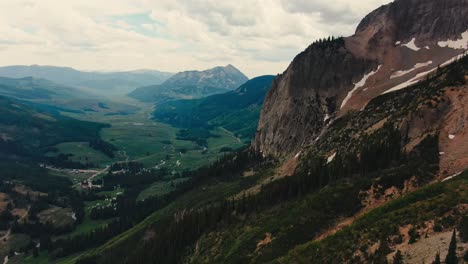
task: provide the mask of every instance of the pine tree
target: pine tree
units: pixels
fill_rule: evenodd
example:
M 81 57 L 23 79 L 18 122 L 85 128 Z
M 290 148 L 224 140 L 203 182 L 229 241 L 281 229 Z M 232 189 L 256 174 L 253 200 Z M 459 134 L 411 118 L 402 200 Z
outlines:
M 445 262 L 447 264 L 457 264 L 458 260 L 457 259 L 456 250 L 457 246 L 456 235 L 456 231 L 454 228 L 452 235 L 451 241 L 449 246 L 448 253 L 446 257 Z
M 35 246 L 33 248 L 33 257 L 36 258 L 39 256 L 38 248 Z
M 436 255 L 435 260 L 431 263 L 434 264 L 441 264 L 440 255 L 439 251 Z
M 398 250 L 394 256 L 393 259 L 393 264 L 403 264 L 403 258 L 400 250 Z
M 460 238 L 462 241 L 463 242 L 468 242 L 468 216 L 463 216 L 463 217 L 460 224 L 459 232 Z

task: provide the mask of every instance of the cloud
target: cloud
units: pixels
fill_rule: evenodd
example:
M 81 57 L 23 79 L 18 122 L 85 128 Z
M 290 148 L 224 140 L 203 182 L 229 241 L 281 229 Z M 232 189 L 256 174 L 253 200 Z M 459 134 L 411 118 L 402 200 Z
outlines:
M 245 0 L 229 1 L 207 0 L 123 0 L 110 2 L 106 0 L 83 0 L 79 1 L 63 0 L 0 0 L 0 61 L 2 65 L 21 64 L 41 64 L 67 66 L 89 70 L 123 70 L 148 68 L 174 72 L 193 69 L 204 69 L 219 65 L 233 64 L 251 77 L 263 74 L 275 74 L 284 70 L 295 55 L 304 49 L 317 38 L 333 35 L 351 35 L 362 16 L 391 0 L 363 0 L 358 2 L 349 0 L 330 0 L 325 2 L 317 0 Z

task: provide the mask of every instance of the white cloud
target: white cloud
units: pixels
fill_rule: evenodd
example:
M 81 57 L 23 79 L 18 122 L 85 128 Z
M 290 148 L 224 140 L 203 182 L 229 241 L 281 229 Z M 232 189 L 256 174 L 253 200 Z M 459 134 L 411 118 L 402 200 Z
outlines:
M 0 5 L 0 65 L 23 64 L 41 64 L 67 66 L 91 70 L 122 70 L 148 68 L 169 71 L 200 69 L 231 63 L 251 77 L 262 74 L 275 74 L 284 70 L 295 55 L 304 49 L 315 39 L 331 35 L 351 35 L 359 21 L 366 13 L 391 0 L 365 0 L 357 2 L 349 0 L 330 0 L 326 2 L 315 0 L 247 0 L 228 1 L 210 0 L 120 0 L 113 1 L 101 0 L 1 0 Z

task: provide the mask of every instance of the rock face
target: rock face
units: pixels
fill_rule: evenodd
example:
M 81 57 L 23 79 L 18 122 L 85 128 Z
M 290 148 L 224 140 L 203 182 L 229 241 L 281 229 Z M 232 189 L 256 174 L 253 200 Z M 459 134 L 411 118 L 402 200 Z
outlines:
M 156 85 L 138 88 L 128 95 L 142 101 L 151 102 L 161 102 L 173 99 L 189 99 L 203 97 L 215 94 L 222 93 L 235 89 L 246 82 L 248 79 L 245 75 L 232 65 L 228 65 L 224 67 L 217 67 L 203 71 L 187 71 L 178 73 L 173 76 L 160 85 Z
M 305 144 L 312 137 L 316 137 L 325 122 L 326 116 L 336 111 L 339 106 L 337 106 L 338 98 L 342 98 L 348 87 L 369 69 L 376 66 L 376 63 L 358 58 L 349 52 L 345 47 L 344 39 L 332 40 L 334 41 L 313 44 L 295 58 L 284 74 L 277 77 L 273 83 L 265 99 L 254 145 L 257 150 L 276 156 L 280 156 L 284 153 L 290 153 L 297 150 L 298 146 Z
M 208 87 L 216 87 L 223 88 L 227 90 L 232 90 L 237 88 L 248 80 L 248 79 L 245 75 L 232 65 L 228 65 L 224 67 L 217 67 L 203 71 L 187 71 L 178 73 L 172 77 L 167 80 L 164 84 L 168 86 L 184 86 L 193 85 L 199 88 Z
M 466 50 L 468 38 L 468 0 L 397 0 L 392 3 L 381 7 L 367 15 L 358 26 L 355 35 L 342 39 L 322 41 L 313 44 L 295 58 L 286 71 L 275 79 L 265 99 L 255 139 L 252 144 L 253 149 L 279 158 L 293 155 L 301 150 L 304 146 L 311 145 L 326 126 L 329 119 L 346 114 L 350 110 L 360 110 L 372 99 L 384 93 L 404 88 L 409 85 L 415 83 L 440 65 L 444 66 Z

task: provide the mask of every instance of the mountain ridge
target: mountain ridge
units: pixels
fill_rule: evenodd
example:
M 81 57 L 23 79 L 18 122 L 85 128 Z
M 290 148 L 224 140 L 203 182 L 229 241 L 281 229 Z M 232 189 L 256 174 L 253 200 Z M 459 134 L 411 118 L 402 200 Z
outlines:
M 41 65 L 12 65 L 0 67 L 0 76 L 15 78 L 31 77 L 47 79 L 60 84 L 84 88 L 93 89 L 97 91 L 108 92 L 112 91 L 120 93 L 126 93 L 135 88 L 140 86 L 161 83 L 171 76 L 172 73 L 163 72 L 151 70 L 143 70 L 112 72 L 86 71 L 82 71 L 69 67 L 64 67 Z
M 174 99 L 186 99 L 197 98 L 225 92 L 235 89 L 248 80 L 246 76 L 236 68 L 230 64 L 224 67 L 219 66 L 203 71 L 189 71 L 179 72 L 161 84 L 138 88 L 131 92 L 129 96 L 145 102 L 156 102 L 158 103 Z
M 401 89 L 420 80 L 429 73 L 437 69 L 439 65 L 445 66 L 463 53 L 467 49 L 468 33 L 468 13 L 466 0 L 428 1 L 412 0 L 410 1 L 396 1 L 378 8 L 363 19 L 353 36 L 343 38 L 322 40 L 314 43 L 296 57 L 283 74 L 278 76 L 267 95 L 263 106 L 255 141 L 251 144 L 254 150 L 277 157 L 289 157 L 294 155 L 320 135 L 326 124 L 324 120 L 344 115 L 349 111 L 359 111 L 372 99 L 385 92 Z M 427 21 L 431 19 L 435 22 L 428 26 Z M 400 14 L 403 9 L 404 15 Z

